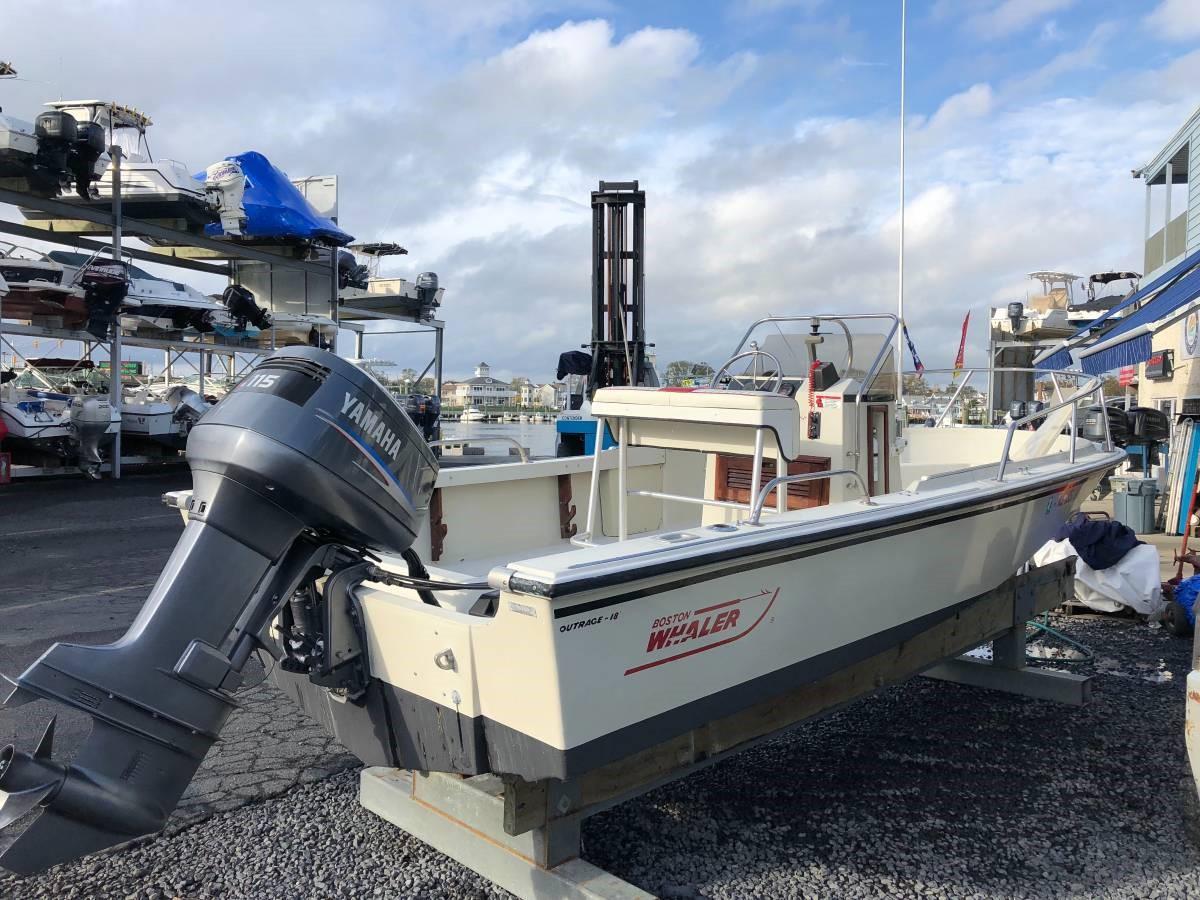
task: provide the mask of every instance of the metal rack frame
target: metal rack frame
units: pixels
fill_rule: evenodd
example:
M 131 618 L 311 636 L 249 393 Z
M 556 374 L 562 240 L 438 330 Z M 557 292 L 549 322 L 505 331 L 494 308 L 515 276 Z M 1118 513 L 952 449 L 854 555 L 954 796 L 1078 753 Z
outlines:
M 0 233 L 74 247 L 92 252 L 108 249 L 114 260 L 126 255 L 138 260 L 231 277 L 235 259 L 253 260 L 330 278 L 329 317 L 339 325 L 336 246 L 315 243 L 306 245 L 270 245 L 225 241 L 124 216 L 122 210 L 120 147 L 109 148 L 113 161 L 113 194 L 111 210 L 0 188 L 0 202 L 53 215 L 40 227 L 0 219 Z M 212 354 L 227 356 L 228 371 L 236 372 L 239 355 L 259 356 L 271 352 L 271 348 L 212 343 L 201 340 L 162 340 L 122 336 L 119 324 L 107 346 L 110 364 L 110 402 L 119 416 L 122 404 L 120 377 L 123 345 L 163 349 L 168 367 L 187 353 L 199 353 L 201 380 L 210 367 Z M 0 323 L 0 345 L 17 352 L 4 335 L 20 335 L 82 343 L 86 356 L 103 343 L 84 331 Z M 328 263 L 292 258 L 297 249 L 309 250 L 314 247 L 328 247 L 331 256 Z M 121 435 L 119 429 L 114 437 L 111 470 L 112 478 L 121 478 Z M 124 247 L 127 236 L 161 242 L 141 249 Z M 84 235 L 108 234 L 108 242 L 87 239 Z M 440 377 L 441 333 L 439 329 L 437 345 L 438 372 Z M 205 260 L 195 258 L 196 251 L 205 256 Z M 355 341 L 361 347 L 361 331 Z

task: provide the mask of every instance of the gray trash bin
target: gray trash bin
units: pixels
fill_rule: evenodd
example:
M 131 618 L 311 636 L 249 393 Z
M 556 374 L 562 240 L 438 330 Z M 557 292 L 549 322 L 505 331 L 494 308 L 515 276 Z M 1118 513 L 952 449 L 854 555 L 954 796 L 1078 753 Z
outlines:
M 1155 529 L 1155 502 L 1158 488 L 1156 480 L 1151 478 L 1112 478 L 1114 517 L 1138 534 L 1154 533 Z

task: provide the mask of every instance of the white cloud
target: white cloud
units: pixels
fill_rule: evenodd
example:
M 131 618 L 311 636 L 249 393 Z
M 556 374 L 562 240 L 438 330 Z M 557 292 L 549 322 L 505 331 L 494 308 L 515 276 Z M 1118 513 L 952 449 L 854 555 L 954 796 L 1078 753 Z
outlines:
M 993 97 L 991 87 L 986 84 L 976 84 L 967 90 L 951 96 L 944 101 L 930 120 L 929 126 L 932 130 L 962 125 L 965 120 L 976 119 L 990 113 L 993 105 Z
M 1075 0 L 1001 0 L 1003 1 L 987 9 L 976 12 L 969 16 L 967 24 L 970 29 L 981 36 L 991 38 L 1005 37 L 1020 31 L 1035 22 L 1052 13 L 1057 12 L 1074 4 Z
M 1163 0 L 1145 20 L 1145 25 L 1163 39 L 1174 41 L 1182 41 L 1200 36 L 1200 7 L 1195 0 Z
M 1052 84 L 1054 80 L 1070 72 L 1096 68 L 1103 62 L 1104 52 L 1118 32 L 1117 26 L 1109 22 L 1102 22 L 1094 28 L 1087 38 L 1080 46 L 1061 52 L 1025 77 L 1015 79 L 1010 86 L 1010 91 L 1017 93 L 1030 92 L 1034 89 L 1046 85 Z
M 689 30 L 652 28 L 619 33 L 605 20 L 568 22 L 481 50 L 466 64 L 447 51 L 462 39 L 431 27 L 422 6 L 362 4 L 340 19 L 336 41 L 312 27 L 311 6 L 285 18 L 225 1 L 210 11 L 216 17 L 238 13 L 239 21 L 215 54 L 211 42 L 173 42 L 170 17 L 143 15 L 145 52 L 96 67 L 94 48 L 118 46 L 130 17 L 94 16 L 85 32 L 65 29 L 35 5 L 4 12 L 26 47 L 62 46 L 62 55 L 26 52 L 15 63 L 34 81 L 0 85 L 5 111 L 29 116 L 43 99 L 59 94 L 97 94 L 143 106 L 156 118 L 154 147 L 197 168 L 226 153 L 258 148 L 294 175 L 332 172 L 340 175 L 342 223 L 359 237 L 398 240 L 412 252 L 396 265 L 400 275 L 436 269 L 446 289 L 447 376 L 461 375 L 483 357 L 503 372 L 548 378 L 557 355 L 589 337 L 590 193 L 599 179 L 639 178 L 647 192 L 647 327 L 661 359 L 704 358 L 719 364 L 742 324 L 766 312 L 891 310 L 896 290 L 897 132 L 892 112 L 847 116 L 758 111 L 739 92 L 765 77 L 759 57 L 742 51 L 717 59 Z M 1027 84 L 979 83 L 946 98 L 929 117 L 909 120 L 906 290 L 912 335 L 929 366 L 950 364 L 964 310 L 984 304 L 1026 293 L 1024 273 L 1041 267 L 1071 269 L 1139 268 L 1143 195 L 1128 178 L 1191 113 L 1200 66 L 1200 50 L 1159 71 L 1117 80 L 1091 94 L 1033 101 Z M 1039 83 L 1052 84 L 1054 74 L 1091 64 L 1109 31 L 1045 64 Z M 369 340 L 369 353 L 419 368 L 413 341 L 380 336 Z M 982 324 L 971 331 L 974 359 L 982 357 Z M 994 16 L 1007 3 L 971 9 Z

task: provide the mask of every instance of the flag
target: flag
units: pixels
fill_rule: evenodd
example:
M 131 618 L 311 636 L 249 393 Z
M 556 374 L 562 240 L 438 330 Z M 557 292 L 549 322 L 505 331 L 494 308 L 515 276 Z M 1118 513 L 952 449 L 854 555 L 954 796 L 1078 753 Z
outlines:
M 953 377 L 956 378 L 964 366 L 965 346 L 970 315 L 970 311 L 968 311 L 963 323 L 961 337 L 957 355 L 954 362 Z
M 919 377 L 923 374 L 925 368 L 917 352 L 905 323 L 903 326 L 903 332 L 906 343 L 913 360 L 915 369 Z

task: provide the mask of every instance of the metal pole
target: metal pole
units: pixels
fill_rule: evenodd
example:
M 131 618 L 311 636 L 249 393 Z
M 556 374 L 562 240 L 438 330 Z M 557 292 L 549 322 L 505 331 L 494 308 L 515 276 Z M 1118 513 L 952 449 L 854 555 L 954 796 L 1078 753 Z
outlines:
M 628 535 L 627 516 L 628 495 L 627 490 L 627 420 L 624 416 L 619 420 L 618 443 L 618 507 L 619 529 L 618 537 L 619 541 L 625 541 Z
M 1166 190 L 1164 208 L 1164 248 L 1163 263 L 1167 261 L 1168 257 L 1166 248 L 1167 230 L 1170 224 L 1172 208 L 1172 197 L 1173 163 L 1167 162 L 1165 170 L 1165 186 Z
M 906 51 L 906 0 L 901 0 L 900 94 L 899 163 L 900 176 L 898 290 L 897 306 L 899 322 L 896 335 L 895 350 L 895 362 L 897 377 L 897 395 L 898 420 L 902 418 L 899 411 L 904 408 L 903 380 L 904 314 L 904 265 L 905 243 L 905 83 Z
M 364 355 L 363 347 L 364 341 L 364 336 L 362 331 L 354 331 L 355 354 L 355 358 L 362 359 Z
M 121 476 L 122 437 L 120 426 L 122 405 L 121 376 L 122 355 L 120 318 L 118 310 L 110 350 L 110 382 L 109 393 L 112 412 L 119 424 L 114 437 L 111 464 L 112 477 L 119 480 Z M 114 144 L 109 150 L 112 161 L 112 235 L 111 254 L 115 263 L 120 264 L 121 260 L 122 227 L 121 172 L 121 148 Z
M 752 463 L 752 470 L 750 495 L 753 499 L 760 487 L 762 472 L 762 466 L 764 450 L 764 431 L 761 427 L 755 430 L 755 438 L 754 455 Z
M 601 455 L 605 432 L 605 420 L 601 417 L 596 417 L 596 428 L 593 458 L 592 478 L 589 490 L 589 496 L 586 526 L 586 532 L 588 540 L 594 542 L 595 538 L 594 530 L 597 519 L 597 509 L 599 501 L 599 486 L 601 462 Z
M 434 366 L 435 396 L 439 404 L 441 403 L 443 384 L 443 362 L 442 358 L 443 350 L 443 328 L 439 326 L 435 328 L 435 361 Z M 438 434 L 440 438 L 440 421 L 439 419 Z

